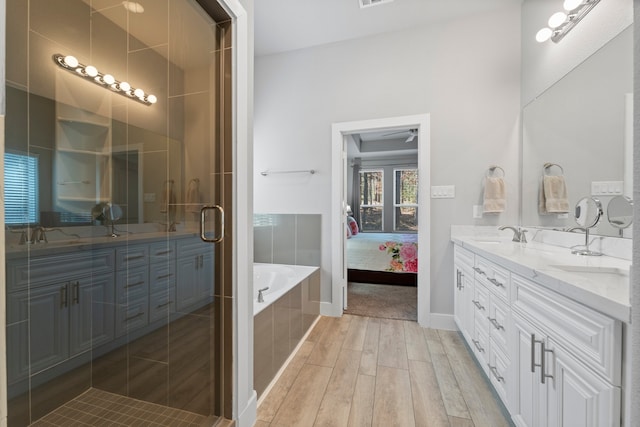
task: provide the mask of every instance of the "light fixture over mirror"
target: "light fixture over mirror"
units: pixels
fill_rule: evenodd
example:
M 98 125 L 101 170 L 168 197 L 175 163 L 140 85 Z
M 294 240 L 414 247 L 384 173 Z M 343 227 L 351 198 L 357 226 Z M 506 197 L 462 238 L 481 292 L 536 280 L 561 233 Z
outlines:
M 541 43 L 545 42 L 550 39 L 554 42 L 557 43 L 591 11 L 600 0 L 565 0 L 563 6 L 565 11 L 560 11 L 553 14 L 548 21 L 548 27 L 544 27 L 536 33 L 536 40 Z
M 95 66 L 81 64 L 76 57 L 69 55 L 53 54 L 54 62 L 62 68 L 98 85 L 109 89 L 116 93 L 139 102 L 146 105 L 151 105 L 157 102 L 157 97 L 152 94 L 147 94 L 142 88 L 132 88 L 128 82 L 124 81 L 118 81 L 113 75 L 101 73 Z

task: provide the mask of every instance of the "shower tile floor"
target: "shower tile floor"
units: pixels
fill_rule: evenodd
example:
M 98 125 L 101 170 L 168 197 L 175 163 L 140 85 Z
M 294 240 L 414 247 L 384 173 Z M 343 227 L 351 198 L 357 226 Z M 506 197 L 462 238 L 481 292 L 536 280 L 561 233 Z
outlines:
M 73 426 L 134 426 L 138 427 L 149 426 L 191 427 L 210 426 L 215 422 L 212 418 L 190 412 L 146 402 L 92 388 L 39 420 L 30 425 L 37 427 L 62 426 L 66 427 Z

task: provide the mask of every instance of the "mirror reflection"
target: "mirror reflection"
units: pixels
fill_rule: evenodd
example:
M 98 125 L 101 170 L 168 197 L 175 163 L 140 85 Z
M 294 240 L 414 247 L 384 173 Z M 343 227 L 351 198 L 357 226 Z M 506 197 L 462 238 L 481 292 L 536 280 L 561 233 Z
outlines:
M 622 230 L 629 227 L 632 223 L 633 219 L 633 203 L 631 199 L 625 196 L 617 196 L 612 198 L 607 207 L 607 215 L 609 223 L 614 227 L 620 229 L 620 233 L 622 234 Z
M 592 195 L 600 199 L 605 208 L 616 195 L 631 195 L 631 167 L 630 156 L 632 144 L 632 126 L 633 56 L 633 32 L 630 26 L 523 109 L 522 186 L 522 202 L 521 223 L 525 226 L 533 226 L 557 229 L 565 229 L 573 224 L 573 218 L 562 209 L 552 209 L 544 213 L 539 207 L 539 194 L 543 185 L 543 175 L 561 175 L 566 187 L 566 206 L 574 206 L 578 200 L 587 195 Z M 619 230 L 606 221 L 602 221 L 592 230 L 593 234 L 619 236 Z M 545 169 L 546 164 L 560 165 L 560 168 Z

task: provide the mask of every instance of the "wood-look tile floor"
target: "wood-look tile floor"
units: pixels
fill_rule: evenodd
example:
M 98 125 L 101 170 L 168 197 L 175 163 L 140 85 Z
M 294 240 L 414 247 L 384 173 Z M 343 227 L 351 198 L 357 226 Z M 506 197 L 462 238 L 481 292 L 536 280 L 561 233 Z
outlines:
M 512 425 L 503 413 L 486 379 L 474 362 L 459 334 L 454 332 L 420 328 L 417 322 L 344 315 L 340 318 L 322 317 L 311 332 L 280 377 L 260 402 L 256 427 L 311 426 L 408 426 L 495 427 Z

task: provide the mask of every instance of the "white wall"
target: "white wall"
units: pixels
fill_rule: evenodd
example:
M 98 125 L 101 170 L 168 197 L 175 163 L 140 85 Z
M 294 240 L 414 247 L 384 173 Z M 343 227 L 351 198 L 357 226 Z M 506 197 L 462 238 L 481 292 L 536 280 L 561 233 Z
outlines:
M 268 213 L 319 213 L 323 215 L 322 297 L 324 301 L 331 301 L 331 253 L 334 246 L 330 234 L 331 182 L 331 123 L 427 113 L 431 114 L 431 167 L 432 185 L 456 184 L 456 199 L 434 200 L 432 204 L 431 249 L 432 312 L 451 314 L 453 310 L 452 246 L 449 241 L 450 225 L 516 223 L 518 216 L 518 120 L 520 104 L 520 6 L 513 6 L 504 10 L 431 26 L 257 58 L 255 66 L 254 177 L 254 211 Z M 471 206 L 481 201 L 483 176 L 489 164 L 499 164 L 506 170 L 508 183 L 508 210 L 501 215 L 473 221 Z M 319 172 L 308 176 L 286 175 L 263 177 L 258 172 L 267 169 L 302 169 L 314 168 Z
M 580 63 L 591 55 L 624 29 L 633 23 L 633 0 L 601 0 L 586 17 L 557 44 L 550 41 L 543 43 L 536 42 L 535 37 L 538 30 L 545 26 L 550 16 L 554 13 L 562 10 L 562 0 L 524 0 L 522 8 L 522 78 L 522 106 L 527 104 Z

